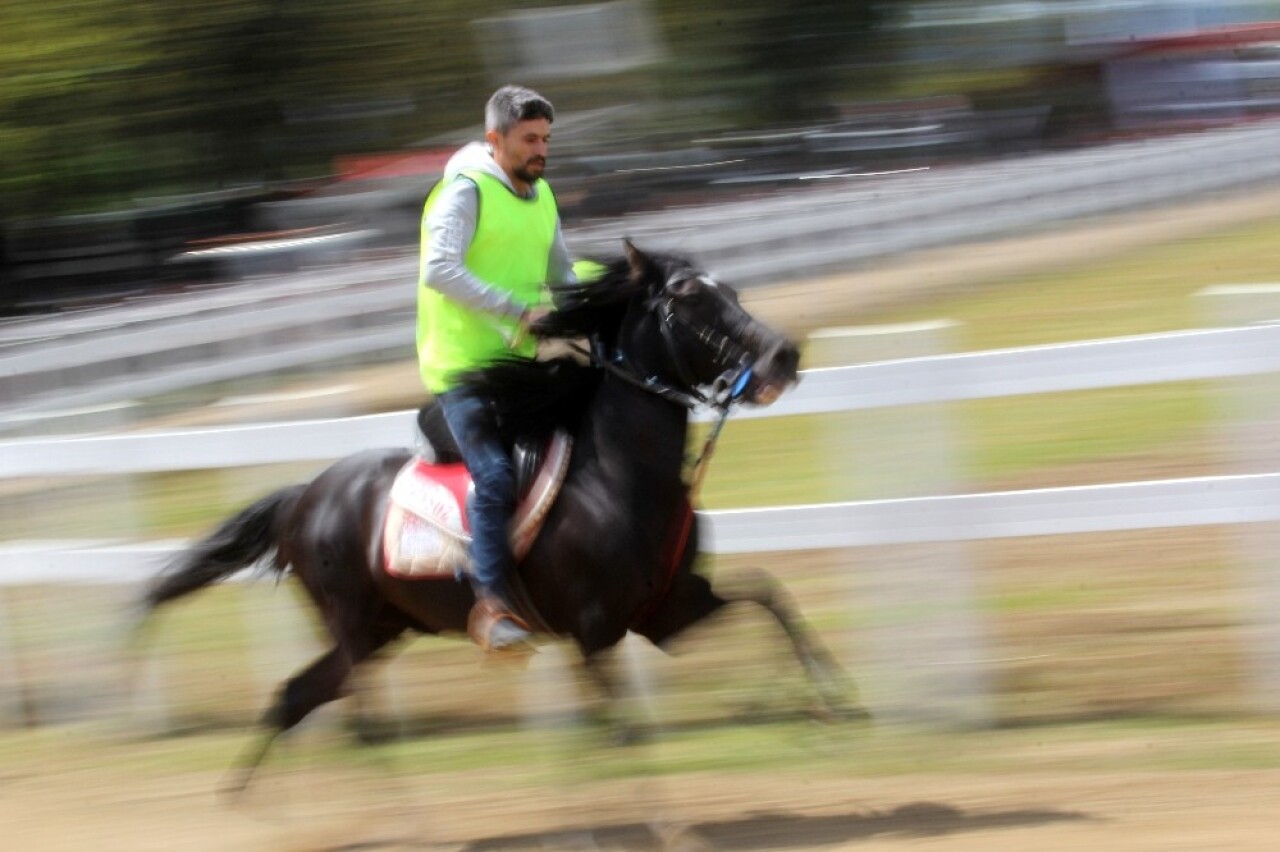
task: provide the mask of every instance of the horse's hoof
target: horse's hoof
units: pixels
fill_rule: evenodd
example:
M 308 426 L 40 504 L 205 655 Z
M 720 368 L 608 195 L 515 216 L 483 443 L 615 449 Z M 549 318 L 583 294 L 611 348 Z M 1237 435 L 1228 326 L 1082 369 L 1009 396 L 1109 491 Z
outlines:
M 651 830 L 656 836 L 660 848 L 664 852 L 712 852 L 715 848 L 709 841 L 704 838 L 693 828 L 689 826 L 665 824 L 663 825 L 650 825 Z
M 218 790 L 218 798 L 224 805 L 235 806 L 242 803 L 250 781 L 248 777 L 237 776 L 221 786 Z
M 625 747 L 639 745 L 644 743 L 649 739 L 646 733 L 641 727 L 634 725 L 623 725 L 615 728 L 611 738 L 612 745 L 619 747 Z
M 359 744 L 365 746 L 378 746 L 396 742 L 399 738 L 397 732 L 390 726 L 363 723 L 353 726 L 352 735 Z
M 868 723 L 873 722 L 874 718 L 870 711 L 863 707 L 859 706 L 852 706 L 854 707 L 836 708 L 837 719 L 841 722 L 850 723 Z
M 816 720 L 829 724 L 871 722 L 873 717 L 869 710 L 859 705 L 852 705 L 841 703 L 834 703 L 821 702 L 816 704 L 811 708 L 810 713 Z
M 586 852 L 598 852 L 601 848 L 596 842 L 593 833 L 589 830 L 566 832 L 549 837 L 540 843 L 540 848 L 562 852 L 569 850 L 582 850 Z

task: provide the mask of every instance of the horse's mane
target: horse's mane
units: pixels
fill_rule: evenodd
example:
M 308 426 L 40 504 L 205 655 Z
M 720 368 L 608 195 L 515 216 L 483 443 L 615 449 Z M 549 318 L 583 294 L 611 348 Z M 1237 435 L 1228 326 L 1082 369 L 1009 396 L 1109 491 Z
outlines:
M 580 363 L 569 355 L 546 360 L 502 359 L 460 376 L 459 383 L 479 389 L 494 407 L 504 439 L 512 442 L 518 437 L 542 438 L 556 429 L 575 430 L 599 384 L 602 374 L 598 368 Z
M 551 338 L 593 337 L 611 348 L 616 341 L 618 331 L 634 298 L 651 294 L 665 282 L 671 271 L 681 268 L 692 269 L 692 264 L 685 258 L 673 254 L 649 253 L 642 256 L 644 266 L 638 270 L 632 266 L 631 260 L 624 256 L 594 262 L 601 271 L 589 280 L 571 284 L 552 285 L 551 291 L 556 310 L 535 324 L 533 331 L 538 337 Z

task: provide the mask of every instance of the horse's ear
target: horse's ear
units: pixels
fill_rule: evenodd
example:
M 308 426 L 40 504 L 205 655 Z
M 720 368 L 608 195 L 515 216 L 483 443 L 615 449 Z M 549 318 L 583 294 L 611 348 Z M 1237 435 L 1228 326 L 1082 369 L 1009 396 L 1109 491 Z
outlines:
M 644 280 L 648 272 L 651 262 L 648 256 L 638 249 L 628 238 L 624 238 L 624 248 L 630 268 L 632 281 L 638 283 Z

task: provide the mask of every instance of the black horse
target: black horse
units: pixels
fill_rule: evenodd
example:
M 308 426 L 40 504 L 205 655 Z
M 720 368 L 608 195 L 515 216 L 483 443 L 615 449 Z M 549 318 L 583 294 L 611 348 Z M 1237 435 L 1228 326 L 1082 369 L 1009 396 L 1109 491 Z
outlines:
M 539 632 L 576 642 L 591 678 L 609 695 L 614 691 L 603 656 L 631 630 L 659 646 L 736 599 L 764 606 L 783 627 L 826 707 L 842 712 L 846 687 L 836 664 L 800 623 L 780 586 L 767 574 L 728 595 L 693 570 L 699 539 L 684 467 L 690 408 L 702 402 L 718 404 L 726 414 L 733 400 L 766 405 L 797 380 L 797 346 L 752 318 L 739 304 L 736 293 L 677 256 L 643 254 L 628 243 L 626 255 L 608 263 L 594 282 L 556 290 L 557 309 L 534 330 L 541 337 L 590 339 L 591 365 L 569 360 L 501 362 L 468 377 L 490 385 L 502 400 L 501 419 L 522 433 L 568 428 L 575 440 L 565 482 L 517 576 Z M 405 448 L 361 452 L 338 461 L 310 482 L 283 488 L 244 509 L 185 551 L 149 585 L 142 602 L 144 612 L 195 591 L 275 552 L 270 566 L 277 572 L 292 571 L 313 600 L 334 643 L 332 648 L 286 682 L 263 719 L 267 734 L 243 764 L 237 789 L 242 789 L 275 736 L 295 726 L 316 707 L 339 697 L 352 670 L 406 631 L 464 634 L 474 598 L 468 582 L 452 579 L 405 579 L 387 573 L 381 539 L 391 482 L 412 456 Z

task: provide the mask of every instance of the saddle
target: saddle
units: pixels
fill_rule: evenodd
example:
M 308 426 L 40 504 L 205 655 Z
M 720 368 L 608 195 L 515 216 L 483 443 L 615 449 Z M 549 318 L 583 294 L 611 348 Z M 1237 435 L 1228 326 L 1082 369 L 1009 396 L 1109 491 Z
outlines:
M 423 579 L 460 576 L 470 570 L 469 546 L 471 539 L 466 509 L 474 487 L 449 434 L 448 441 L 438 441 L 424 428 L 435 457 L 415 456 L 398 473 L 391 488 L 383 535 L 384 562 L 388 574 L 402 578 Z M 511 531 L 511 549 L 517 563 L 528 553 L 566 477 L 573 440 L 564 432 L 557 432 L 542 446 L 518 442 L 513 452 L 517 474 L 518 500 Z

